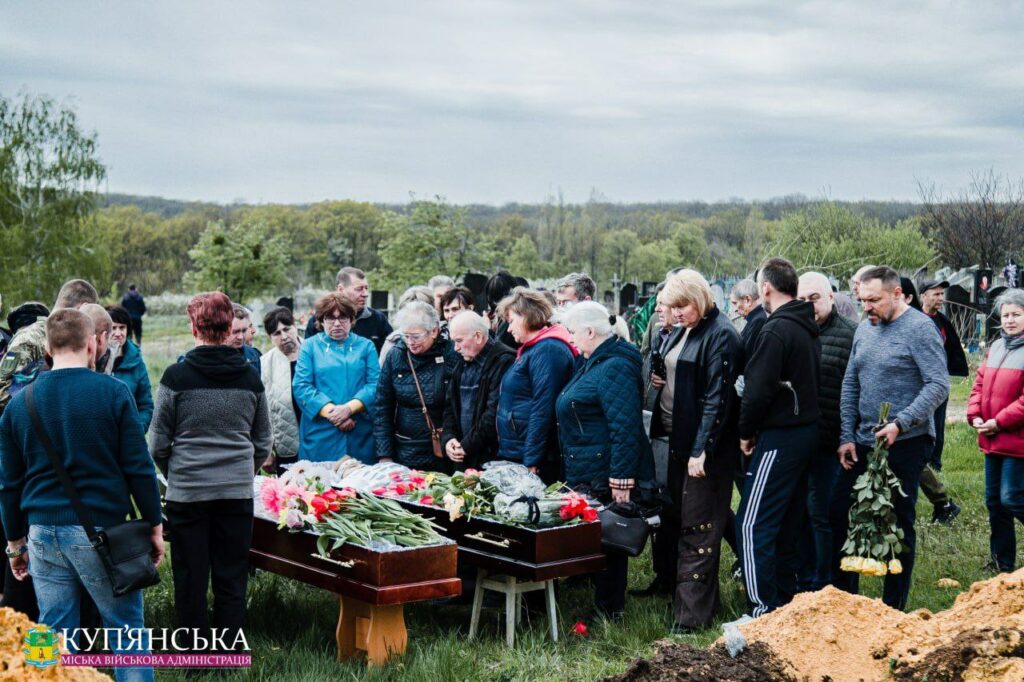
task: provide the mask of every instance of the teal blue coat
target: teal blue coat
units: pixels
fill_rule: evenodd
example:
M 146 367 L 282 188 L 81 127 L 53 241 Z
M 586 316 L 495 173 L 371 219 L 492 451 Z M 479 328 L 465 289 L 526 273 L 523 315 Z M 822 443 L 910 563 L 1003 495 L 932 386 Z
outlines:
M 154 410 L 152 391 L 147 369 L 140 350 L 137 345 L 130 340 L 126 340 L 123 355 L 116 360 L 113 371 L 113 376 L 127 385 L 135 401 L 144 433 L 148 431 Z
M 352 333 L 342 342 L 333 341 L 322 331 L 304 342 L 300 348 L 293 385 L 293 394 L 301 410 L 299 458 L 314 461 L 334 461 L 347 454 L 369 465 L 376 462 L 372 415 L 380 368 L 376 349 L 372 341 Z M 354 416 L 356 427 L 346 433 L 318 414 L 327 403 L 342 404 L 354 399 L 358 400 L 367 408 Z

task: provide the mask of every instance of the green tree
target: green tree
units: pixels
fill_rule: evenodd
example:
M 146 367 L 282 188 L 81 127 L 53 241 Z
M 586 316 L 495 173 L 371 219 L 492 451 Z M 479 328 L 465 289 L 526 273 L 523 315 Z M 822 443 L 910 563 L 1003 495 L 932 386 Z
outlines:
M 283 234 L 272 235 L 268 225 L 261 223 L 252 225 L 239 223 L 228 227 L 222 222 L 214 222 L 209 224 L 196 245 L 189 253 L 198 270 L 185 276 L 185 285 L 194 290 L 217 289 L 227 294 L 233 301 L 242 302 L 253 296 L 273 291 L 287 282 L 287 268 L 291 246 L 287 238 Z
M 51 301 L 62 282 L 71 277 L 80 276 L 104 284 L 109 272 L 106 252 L 97 248 L 90 232 L 90 217 L 95 208 L 97 191 L 105 175 L 105 167 L 98 158 L 96 134 L 82 131 L 75 111 L 47 97 L 22 94 L 15 101 L 0 95 L 0 289 L 8 301 L 15 303 L 28 299 Z
M 440 196 L 431 201 L 416 201 L 408 217 L 390 213 L 386 220 L 385 235 L 380 250 L 381 266 L 374 274 L 374 279 L 395 292 L 415 284 L 424 284 L 432 275 L 458 276 L 468 271 L 487 272 L 493 270 L 499 258 L 491 238 L 472 228 L 466 221 L 464 209 L 450 206 Z

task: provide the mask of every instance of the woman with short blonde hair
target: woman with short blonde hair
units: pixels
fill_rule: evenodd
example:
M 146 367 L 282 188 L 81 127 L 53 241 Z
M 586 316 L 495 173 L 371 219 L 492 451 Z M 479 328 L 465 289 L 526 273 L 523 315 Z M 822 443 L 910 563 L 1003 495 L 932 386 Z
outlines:
M 714 305 L 714 300 L 711 288 L 706 279 L 697 271 L 690 269 L 684 269 L 673 275 L 668 280 L 660 296 L 670 308 L 685 308 L 688 304 L 693 306 L 698 318 L 704 317 Z

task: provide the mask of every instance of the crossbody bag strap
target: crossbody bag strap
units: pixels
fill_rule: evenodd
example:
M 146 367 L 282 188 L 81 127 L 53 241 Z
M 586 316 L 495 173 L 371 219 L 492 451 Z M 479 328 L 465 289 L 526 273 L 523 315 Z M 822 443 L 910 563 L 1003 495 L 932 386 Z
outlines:
M 429 413 L 417 374 L 415 370 L 411 353 L 407 349 L 407 356 L 414 381 L 425 419 L 429 429 L 434 432 L 435 428 Z
M 44 428 L 36 407 L 33 392 L 35 382 L 26 389 L 26 404 L 36 435 L 42 444 L 63 488 L 73 507 L 79 520 L 91 542 L 94 546 L 101 541 L 96 531 L 90 515 L 78 495 L 67 471 L 60 459 L 48 434 Z

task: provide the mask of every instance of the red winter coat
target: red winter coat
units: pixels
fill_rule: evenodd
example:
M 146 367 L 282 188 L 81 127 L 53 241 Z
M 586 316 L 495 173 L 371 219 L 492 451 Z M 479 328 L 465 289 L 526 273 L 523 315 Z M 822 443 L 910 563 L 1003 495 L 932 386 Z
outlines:
M 980 417 L 984 421 L 994 418 L 1000 430 L 993 436 L 979 435 L 979 447 L 983 452 L 1015 457 L 1024 457 L 1024 337 L 1019 336 L 1009 340 L 1009 347 L 1005 339 L 998 339 L 992 346 L 985 360 L 979 368 L 968 404 L 967 415 L 968 424 Z

